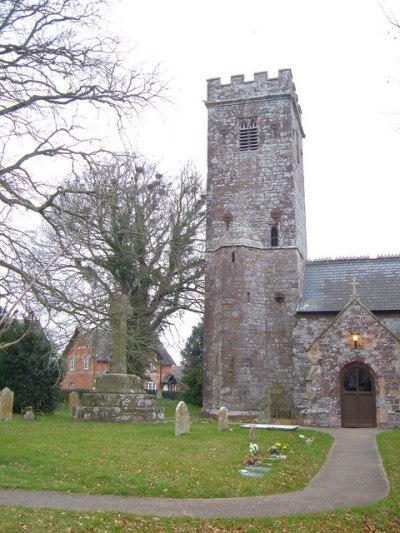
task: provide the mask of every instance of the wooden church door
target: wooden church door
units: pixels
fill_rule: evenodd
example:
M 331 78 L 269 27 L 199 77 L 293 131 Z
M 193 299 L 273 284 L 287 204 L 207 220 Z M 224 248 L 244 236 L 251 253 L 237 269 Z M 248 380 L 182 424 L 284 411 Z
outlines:
M 341 381 L 341 391 L 342 427 L 376 427 L 376 421 L 375 385 L 373 376 L 364 366 L 358 365 L 353 365 L 342 374 Z

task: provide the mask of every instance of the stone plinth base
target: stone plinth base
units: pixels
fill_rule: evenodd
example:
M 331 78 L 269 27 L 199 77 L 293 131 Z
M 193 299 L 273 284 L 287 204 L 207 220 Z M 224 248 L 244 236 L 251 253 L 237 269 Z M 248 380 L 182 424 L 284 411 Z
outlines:
M 137 393 L 127 392 L 119 393 L 98 391 L 94 392 L 83 394 L 81 401 L 81 405 L 74 409 L 73 416 L 74 420 L 85 421 L 113 422 L 122 423 L 161 423 L 164 419 L 164 409 L 155 407 L 154 397 L 146 393 Z
M 143 383 L 142 379 L 135 375 L 111 373 L 102 375 L 96 378 L 96 392 L 125 393 L 143 393 Z

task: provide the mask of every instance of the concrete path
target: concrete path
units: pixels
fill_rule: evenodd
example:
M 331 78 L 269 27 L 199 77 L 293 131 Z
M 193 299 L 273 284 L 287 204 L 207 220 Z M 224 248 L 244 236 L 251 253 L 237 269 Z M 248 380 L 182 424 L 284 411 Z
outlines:
M 335 438 L 335 442 L 322 469 L 303 491 L 268 496 L 219 499 L 197 499 L 141 498 L 29 491 L 0 489 L 0 504 L 33 508 L 47 508 L 79 511 L 123 512 L 137 515 L 182 516 L 197 518 L 239 518 L 272 517 L 299 514 L 306 514 L 337 509 L 369 505 L 387 496 L 389 486 L 376 445 L 376 436 L 379 430 L 371 429 L 323 429 Z

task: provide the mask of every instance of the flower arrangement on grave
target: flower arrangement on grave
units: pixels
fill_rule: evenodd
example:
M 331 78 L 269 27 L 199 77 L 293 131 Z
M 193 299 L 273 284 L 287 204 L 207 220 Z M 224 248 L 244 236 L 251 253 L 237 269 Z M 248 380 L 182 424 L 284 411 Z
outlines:
M 286 454 L 285 456 L 283 452 L 287 450 L 289 448 L 288 444 L 283 444 L 279 442 L 277 442 L 272 446 L 270 447 L 269 451 L 270 455 L 276 458 L 282 459 L 286 459 Z
M 243 464 L 248 466 L 251 465 L 259 465 L 261 462 L 261 450 L 257 444 L 255 443 L 250 443 L 249 446 L 249 456 L 245 457 Z

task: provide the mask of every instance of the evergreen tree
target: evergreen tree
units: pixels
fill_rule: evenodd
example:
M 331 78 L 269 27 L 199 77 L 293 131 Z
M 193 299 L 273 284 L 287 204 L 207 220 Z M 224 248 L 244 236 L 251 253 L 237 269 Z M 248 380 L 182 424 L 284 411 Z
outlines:
M 14 412 L 19 412 L 27 407 L 32 407 L 35 412 L 52 412 L 55 408 L 59 396 L 60 368 L 58 361 L 54 356 L 54 350 L 53 346 L 46 336 L 39 323 L 35 322 L 28 318 L 24 318 L 20 320 L 15 319 L 1 339 L 9 346 L 0 350 L 0 389 L 7 387 L 14 392 Z M 10 343 L 20 340 L 14 344 Z
M 203 367 L 204 337 L 204 326 L 203 322 L 201 322 L 192 328 L 192 332 L 186 343 L 182 353 L 182 363 L 184 368 L 183 373 L 184 375 L 182 381 L 188 388 L 184 394 L 184 400 L 189 403 L 201 406 L 202 402 Z

